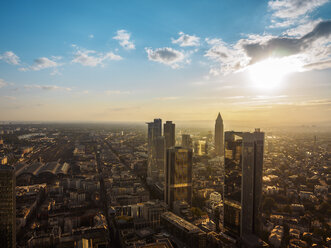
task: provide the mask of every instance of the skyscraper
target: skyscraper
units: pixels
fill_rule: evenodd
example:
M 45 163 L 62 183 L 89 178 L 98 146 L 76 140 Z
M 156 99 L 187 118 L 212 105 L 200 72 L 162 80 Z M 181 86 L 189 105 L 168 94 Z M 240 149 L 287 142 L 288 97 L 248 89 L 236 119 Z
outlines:
M 164 177 L 165 157 L 165 151 L 166 153 L 165 144 L 165 137 L 161 136 L 159 136 L 155 138 L 153 146 L 153 156 L 152 154 L 154 167 L 153 172 L 153 178 L 154 182 L 162 182 L 164 181 Z
M 221 116 L 219 112 L 215 124 L 215 150 L 217 155 L 222 156 L 224 155 L 224 130 L 223 121 Z
M 257 128 L 254 133 L 242 132 L 225 132 L 224 181 L 224 214 L 223 225 L 227 233 L 236 238 L 242 238 L 245 236 L 257 234 L 259 231 L 260 208 L 262 193 L 262 174 L 263 162 L 264 140 L 264 133 Z
M 148 146 L 149 148 L 152 147 L 153 142 L 154 138 L 159 137 L 157 136 L 162 136 L 162 120 L 160 119 L 154 119 L 154 121 L 152 122 L 147 123 L 148 125 Z
M 169 148 L 175 146 L 175 124 L 170 121 L 166 121 L 166 123 L 164 125 L 164 130 L 165 144 L 167 150 Z
M 206 155 L 208 152 L 208 145 L 206 141 L 207 140 L 197 140 L 194 144 L 194 152 L 196 155 L 201 156 Z
M 174 147 L 167 149 L 166 161 L 165 178 L 165 201 L 172 210 L 175 201 L 185 201 L 191 205 L 192 197 L 192 150 L 190 149 L 179 147 Z
M 158 143 L 156 140 L 161 137 L 162 137 L 162 120 L 160 119 L 154 119 L 154 121 L 152 122 L 147 123 L 148 125 L 148 148 L 147 146 L 148 153 L 147 174 L 147 179 L 149 183 L 151 183 L 157 181 L 159 172 L 157 162 L 157 157 L 160 157 L 157 153 L 162 149 L 159 147 L 162 143 L 159 139 Z M 164 157 L 164 151 L 163 152 L 162 151 Z M 164 149 L 164 145 L 163 148 Z
M 192 140 L 189 134 L 182 134 L 182 147 L 185 148 L 192 148 Z
M 16 247 L 16 193 L 15 189 L 16 185 L 15 178 L 15 171 L 13 167 L 6 165 L 1 165 L 0 168 L 0 247 L 8 247 L 12 248 Z

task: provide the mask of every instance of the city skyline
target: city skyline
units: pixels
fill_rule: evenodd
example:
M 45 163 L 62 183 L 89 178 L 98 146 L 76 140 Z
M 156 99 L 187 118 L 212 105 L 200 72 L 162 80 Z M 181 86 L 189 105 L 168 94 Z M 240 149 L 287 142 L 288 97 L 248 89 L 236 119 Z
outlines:
M 0 12 L 2 38 L 0 42 L 0 107 L 1 121 L 98 122 L 130 121 L 141 122 L 153 118 L 156 113 L 163 113 L 159 116 L 165 120 L 172 120 L 176 122 L 201 121 L 212 122 L 214 115 L 220 111 L 227 124 L 246 123 L 251 127 L 256 126 L 264 127 L 282 125 L 329 125 L 330 119 L 330 48 L 331 21 L 330 16 L 331 2 L 326 0 L 304 1 L 239 1 L 233 2 L 191 1 L 189 7 L 184 3 L 144 1 L 134 1 L 129 4 L 110 2 L 100 2 L 96 5 L 86 1 L 47 3 L 42 1 L 3 3 Z

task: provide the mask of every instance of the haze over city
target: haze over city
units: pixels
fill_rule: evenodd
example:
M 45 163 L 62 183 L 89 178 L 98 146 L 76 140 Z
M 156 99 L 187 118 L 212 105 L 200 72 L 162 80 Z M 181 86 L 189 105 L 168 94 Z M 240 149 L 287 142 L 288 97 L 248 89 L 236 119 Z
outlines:
M 331 66 L 330 62 L 331 4 L 328 0 L 305 1 L 258 1 L 192 1 L 188 2 L 132 1 L 128 3 L 109 1 L 58 1 L 54 2 L 44 1 L 2 1 L 0 11 L 1 31 L 0 50 L 0 112 L 2 121 L 108 122 L 143 122 L 154 117 L 157 112 L 161 117 L 180 121 L 207 121 L 211 124 L 215 114 L 221 110 L 228 123 L 235 125 L 243 121 L 251 126 L 304 125 L 330 125 Z
M 152 0 L 108 1 L 74 0 L 66 1 L 19 0 L 0 1 L 0 248 L 310 248 L 331 248 L 331 0 L 218 0 L 162 1 Z

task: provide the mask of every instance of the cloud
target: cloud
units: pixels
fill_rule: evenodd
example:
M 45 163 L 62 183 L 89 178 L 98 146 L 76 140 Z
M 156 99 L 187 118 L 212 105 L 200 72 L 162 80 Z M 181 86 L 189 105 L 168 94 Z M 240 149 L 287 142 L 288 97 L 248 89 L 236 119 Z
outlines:
M 16 54 L 11 51 L 7 51 L 2 54 L 0 54 L 0 60 L 2 60 L 9 64 L 15 65 L 19 65 L 20 61 L 20 59 Z
M 4 82 L 6 81 L 0 78 L 0 88 L 7 86 L 9 84 L 6 82 Z
M 35 59 L 33 65 L 19 68 L 20 71 L 31 71 L 29 70 L 37 71 L 50 68 L 54 68 L 54 69 L 51 73 L 51 75 L 54 75 L 59 74 L 58 70 L 55 68 L 61 66 L 62 64 L 56 61 L 62 59 L 62 57 L 58 56 L 52 56 L 51 59 L 50 59 L 46 57 L 42 57 Z
M 97 53 L 96 51 L 92 50 L 87 50 L 78 48 L 74 44 L 73 46 L 77 48 L 77 49 L 75 53 L 74 54 L 74 58 L 71 63 L 78 63 L 84 66 L 95 67 L 101 65 L 99 66 L 104 66 L 103 62 L 107 60 L 120 60 L 123 58 L 122 57 L 111 52 L 105 53 Z
M 135 45 L 134 45 L 133 41 L 130 40 L 132 34 L 127 31 L 122 29 L 117 31 L 117 35 L 113 37 L 113 39 L 118 40 L 120 45 L 124 48 L 124 49 L 129 50 L 135 49 Z
M 136 106 L 132 107 L 111 107 L 106 109 L 106 111 L 117 112 L 129 111 L 134 110 L 140 109 L 140 107 Z
M 320 18 L 315 20 L 303 19 L 303 21 L 297 26 L 289 29 L 284 32 L 283 31 L 283 35 L 291 36 L 296 37 L 301 37 L 307 33 L 312 31 L 316 25 L 322 21 Z
M 320 19 L 316 20 L 312 20 L 310 15 L 319 7 L 320 7 L 330 0 L 275 0 L 277 1 L 271 0 L 268 3 L 269 10 L 272 12 L 271 23 L 272 23 L 268 28 L 285 28 L 292 27 L 284 33 L 290 36 L 300 36 L 311 31 L 316 24 L 322 20 Z
M 321 70 L 329 68 L 331 68 L 331 60 L 325 60 L 327 61 L 322 61 L 318 62 L 305 65 L 304 68 L 310 70 Z
M 247 56 L 251 58 L 250 62 L 251 64 L 270 57 L 283 57 L 292 55 L 300 53 L 308 52 L 315 48 L 314 45 L 315 42 L 321 39 L 325 39 L 325 45 L 327 45 L 327 40 L 331 33 L 331 20 L 326 20 L 328 21 L 323 21 L 317 24 L 312 31 L 306 34 L 302 38 L 279 37 L 275 37 L 271 38 L 266 41 L 260 41 L 242 40 L 241 44 L 247 55 Z
M 55 85 L 25 85 L 24 88 L 29 89 L 39 89 L 47 91 L 61 90 L 70 91 L 73 89 L 68 87 L 63 87 Z
M 276 18 L 283 20 L 287 20 L 287 23 L 289 25 L 293 24 L 293 20 L 301 18 L 304 16 L 312 12 L 317 8 L 323 5 L 329 1 L 327 0 L 278 0 L 274 1 L 272 0 L 268 2 L 268 4 L 269 9 L 273 12 L 272 15 L 275 19 Z
M 239 70 L 248 64 L 249 59 L 244 52 L 244 50 L 238 47 L 231 45 L 227 44 L 220 39 L 211 39 L 207 38 L 205 41 L 212 47 L 203 55 L 214 61 L 220 63 L 213 66 L 210 70 L 210 74 L 215 75 L 223 74 L 227 74 Z
M 88 37 L 91 39 L 95 38 L 94 37 L 93 33 L 92 35 L 91 33 Z
M 128 91 L 113 90 L 107 90 L 106 93 L 108 95 L 125 95 L 132 94 L 132 92 Z
M 8 100 L 16 100 L 16 97 L 12 96 L 4 96 L 2 97 Z
M 181 98 L 179 97 L 175 97 L 172 96 L 168 97 L 160 97 L 154 98 L 157 100 L 166 101 L 173 100 L 177 100 Z
M 189 63 L 189 61 L 185 60 L 186 56 L 183 52 L 167 47 L 163 47 L 165 48 L 158 48 L 154 50 L 150 48 L 145 48 L 149 60 L 158 62 L 172 67 L 173 68 L 179 68 L 181 63 Z
M 57 67 L 59 64 L 56 62 L 52 60 L 45 57 L 41 57 L 34 60 L 34 64 L 31 67 L 31 69 L 36 71 L 48 68 Z
M 309 100 L 297 103 L 296 104 L 296 105 L 309 106 L 314 106 L 327 105 L 331 105 L 331 99 L 319 99 L 315 100 Z
M 213 65 L 211 65 L 210 74 L 214 75 L 225 74 L 240 71 L 251 65 L 266 59 L 273 58 L 283 59 L 287 58 L 299 62 L 303 70 L 309 70 L 319 68 L 329 68 L 330 63 L 326 61 L 331 60 L 331 45 L 330 41 L 331 31 L 331 20 L 327 20 L 325 21 L 321 21 L 312 28 L 305 27 L 310 31 L 298 37 L 281 36 L 263 35 L 248 35 L 248 37 L 240 40 L 234 44 L 228 44 L 219 39 L 206 39 L 206 41 L 211 47 L 205 54 L 206 57 L 217 63 Z
M 273 99 L 286 98 L 289 96 L 285 95 L 274 95 L 276 96 L 270 95 L 272 96 L 264 95 L 259 95 L 254 97 L 251 99 L 258 100 L 266 100 Z
M 196 36 L 192 35 L 189 35 L 182 32 L 179 32 L 179 38 L 177 39 L 176 40 L 172 38 L 172 42 L 173 44 L 177 44 L 182 47 L 199 46 L 200 44 L 200 38 Z

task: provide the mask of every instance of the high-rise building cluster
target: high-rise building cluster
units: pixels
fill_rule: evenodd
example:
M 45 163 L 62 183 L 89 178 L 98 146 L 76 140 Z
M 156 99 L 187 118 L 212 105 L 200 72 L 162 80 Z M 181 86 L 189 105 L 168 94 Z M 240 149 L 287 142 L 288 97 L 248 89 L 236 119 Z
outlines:
M 148 183 L 152 184 L 156 183 L 157 184 L 163 184 L 164 182 L 165 171 L 164 170 L 165 168 L 166 150 L 171 147 L 175 146 L 175 124 L 170 121 L 165 122 L 163 128 L 163 136 L 162 133 L 162 119 L 154 119 L 154 121 L 147 123 L 148 127 L 148 156 L 147 175 Z
M 68 137 L 75 142 L 65 142 L 58 137 L 57 144 L 59 153 L 54 151 L 54 131 L 48 133 L 51 137 L 43 155 L 32 149 L 19 149 L 21 162 L 12 167 L 7 164 L 0 165 L 0 247 L 15 247 L 17 234 L 20 246 L 26 242 L 28 247 L 60 247 L 65 244 L 69 247 L 102 247 L 109 242 L 115 247 L 173 247 L 171 242 L 175 242 L 177 247 L 261 247 L 265 245 L 259 238 L 262 229 L 261 224 L 262 177 L 264 149 L 264 133 L 257 129 L 253 133 L 229 131 L 224 132 L 223 120 L 219 112 L 215 123 L 214 138 L 211 132 L 192 133 L 187 129 L 179 129 L 176 141 L 176 125 L 171 120 L 164 123 L 159 118 L 147 123 L 147 147 L 144 129 L 139 135 L 135 130 L 83 134 L 79 132 L 70 134 L 65 131 L 61 137 Z M 36 132 L 42 142 L 49 141 L 41 134 Z M 66 148 L 73 156 L 68 160 L 68 152 L 60 152 Z M 33 228 L 33 233 L 24 233 L 29 227 Z M 272 239 L 277 245 L 277 237 Z
M 264 143 L 264 133 L 257 128 L 254 133 L 229 131 L 224 133 L 223 119 L 219 113 L 215 122 L 214 143 L 214 155 L 224 157 L 224 162 L 223 215 L 222 224 L 224 235 L 244 246 L 249 246 L 258 247 L 262 245 L 261 241 L 258 237 L 260 232 L 262 188 L 262 178 Z M 193 152 L 198 156 L 202 156 L 208 154 L 208 148 L 206 140 L 197 140 L 193 143 L 190 134 L 182 134 L 182 147 L 175 147 L 175 124 L 168 120 L 164 125 L 164 137 L 161 136 L 162 119 L 155 119 L 154 122 L 148 123 L 148 177 L 154 179 L 161 178 L 162 166 L 161 157 L 165 158 L 164 165 L 164 200 L 170 210 L 177 213 L 176 209 L 184 202 L 191 207 L 193 190 L 192 186 Z
M 163 137 L 162 134 L 162 119 L 154 119 L 154 121 L 148 123 L 148 149 L 147 180 L 150 185 L 158 184 L 163 188 L 164 194 L 164 199 L 168 206 L 172 209 L 182 203 L 185 203 L 191 205 L 192 195 L 192 150 L 188 145 L 184 147 L 175 146 L 176 141 L 175 138 L 175 124 L 170 121 L 165 121 L 163 129 Z

